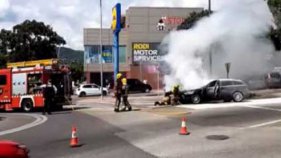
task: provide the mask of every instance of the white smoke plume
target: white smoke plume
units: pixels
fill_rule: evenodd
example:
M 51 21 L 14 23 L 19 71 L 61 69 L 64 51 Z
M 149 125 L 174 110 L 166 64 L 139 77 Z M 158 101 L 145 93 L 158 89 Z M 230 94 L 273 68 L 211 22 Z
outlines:
M 269 59 L 274 51 L 272 44 L 265 36 L 270 30 L 272 26 L 272 15 L 266 3 L 262 0 L 226 0 L 221 5 L 220 9 L 216 10 L 211 16 L 203 18 L 192 28 L 188 30 L 173 31 L 161 42 L 168 45 L 167 49 L 168 53 L 164 58 L 164 61 L 167 62 L 171 70 L 170 74 L 165 76 L 165 81 L 166 89 L 169 89 L 174 83 L 180 83 L 184 89 L 189 89 L 201 87 L 208 81 L 215 78 L 226 78 L 225 63 L 231 62 L 230 77 L 242 79 L 255 74 L 261 74 L 267 71 L 270 68 Z M 212 75 L 210 75 L 210 68 L 209 55 L 212 51 Z

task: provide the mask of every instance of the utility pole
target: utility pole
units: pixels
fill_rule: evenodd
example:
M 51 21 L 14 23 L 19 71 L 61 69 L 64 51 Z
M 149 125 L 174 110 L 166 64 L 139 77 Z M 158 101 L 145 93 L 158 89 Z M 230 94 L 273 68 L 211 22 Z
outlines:
M 209 16 L 211 12 L 211 0 L 208 0 L 208 6 Z
M 57 58 L 59 59 L 60 58 L 60 54 L 61 46 L 60 44 L 57 50 Z
M 101 85 L 100 86 L 101 96 L 101 100 L 103 100 L 103 59 L 102 52 L 103 54 L 102 47 L 102 0 L 100 0 L 100 81 Z
M 210 68 L 210 74 L 212 77 L 213 72 L 212 74 L 212 61 L 213 63 L 212 58 L 212 43 L 210 46 L 209 58 L 209 62 L 210 66 L 209 64 Z M 211 0 L 208 0 L 208 11 L 210 13 L 208 13 L 210 17 L 211 11 Z

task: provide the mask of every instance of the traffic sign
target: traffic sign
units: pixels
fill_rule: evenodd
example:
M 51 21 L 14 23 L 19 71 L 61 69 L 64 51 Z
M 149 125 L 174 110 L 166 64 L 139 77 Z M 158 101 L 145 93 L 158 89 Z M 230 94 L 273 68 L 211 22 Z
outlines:
M 227 75 L 227 78 L 229 78 L 229 75 L 231 64 L 230 62 L 226 63 L 225 64 L 226 71 Z

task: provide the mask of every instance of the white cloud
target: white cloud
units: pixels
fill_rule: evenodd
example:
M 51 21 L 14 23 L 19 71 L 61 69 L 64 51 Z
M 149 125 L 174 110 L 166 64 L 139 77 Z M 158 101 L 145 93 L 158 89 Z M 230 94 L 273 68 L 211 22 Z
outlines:
M 46 1 L 32 0 L 0 0 L 0 28 L 11 29 L 15 25 L 22 22 L 27 19 L 41 21 L 52 26 L 54 30 L 58 32 L 67 42 L 67 46 L 76 49 L 83 49 L 83 28 L 95 27 L 99 27 L 99 0 L 50 0 Z M 155 6 L 164 7 L 162 6 L 171 7 L 198 7 L 207 6 L 208 0 L 121 0 L 103 0 L 103 27 L 110 27 L 111 13 L 111 9 L 117 2 L 121 3 L 122 7 L 123 14 L 129 6 Z M 222 0 L 212 0 L 215 1 L 224 1 Z
M 6 12 L 10 6 L 10 4 L 8 0 L 1 0 L 0 3 L 0 18 L 4 16 L 5 16 Z

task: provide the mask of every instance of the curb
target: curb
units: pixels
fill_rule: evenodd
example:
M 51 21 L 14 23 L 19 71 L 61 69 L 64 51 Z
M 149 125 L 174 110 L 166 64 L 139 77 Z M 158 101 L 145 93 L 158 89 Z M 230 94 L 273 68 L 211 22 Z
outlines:
M 0 117 L 0 121 L 2 121 L 6 119 L 6 117 Z

